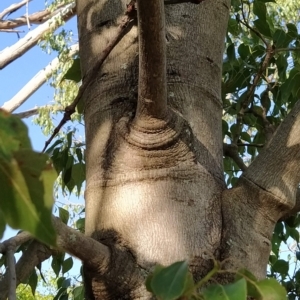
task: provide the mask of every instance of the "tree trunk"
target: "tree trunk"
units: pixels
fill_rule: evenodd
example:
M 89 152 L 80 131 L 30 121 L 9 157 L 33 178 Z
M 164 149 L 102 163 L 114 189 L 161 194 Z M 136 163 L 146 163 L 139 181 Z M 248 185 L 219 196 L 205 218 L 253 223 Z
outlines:
M 199 278 L 206 274 L 211 266 L 210 257 L 219 257 L 222 229 L 221 196 L 225 188 L 222 165 L 222 132 L 221 71 L 224 42 L 230 5 L 228 0 L 206 0 L 199 5 L 181 4 L 165 6 L 167 58 L 167 90 L 168 106 L 165 117 L 137 123 L 135 117 L 137 107 L 139 55 L 136 24 L 130 24 L 128 31 L 111 53 L 99 71 L 97 76 L 84 96 L 85 105 L 87 182 L 85 195 L 86 205 L 86 233 L 109 247 L 111 251 L 110 263 L 107 267 L 84 265 L 84 271 L 87 299 L 149 299 L 151 295 L 145 291 L 144 279 L 155 264 L 167 265 L 173 262 L 188 259 L 195 278 Z M 83 76 L 92 67 L 114 33 L 128 3 L 123 0 L 98 1 L 94 0 L 78 0 L 77 5 L 81 64 Z

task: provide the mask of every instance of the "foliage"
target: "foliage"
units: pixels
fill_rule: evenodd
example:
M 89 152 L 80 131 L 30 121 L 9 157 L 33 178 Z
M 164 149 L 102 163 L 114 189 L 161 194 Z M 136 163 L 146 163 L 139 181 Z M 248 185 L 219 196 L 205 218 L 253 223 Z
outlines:
M 167 267 L 156 266 L 154 272 L 147 277 L 146 284 L 147 290 L 154 294 L 158 299 L 163 300 L 190 299 L 213 300 L 221 300 L 225 299 L 232 300 L 246 300 L 248 295 L 253 299 L 266 300 L 270 299 L 275 300 L 286 300 L 286 290 L 274 279 L 266 279 L 259 281 L 249 272 L 245 270 L 241 270 L 236 273 L 236 277 L 234 282 L 228 285 L 212 284 L 207 287 L 204 286 L 213 276 L 221 272 L 221 264 L 214 260 L 214 268 L 199 282 L 195 284 L 192 275 L 188 269 L 188 263 L 184 261 L 180 262 L 177 262 Z
M 55 173 L 49 161 L 47 155 L 34 152 L 32 150 L 26 127 L 18 118 L 10 115 L 4 111 L 0 111 L 0 138 L 1 142 L 0 155 L 0 176 L 2 197 L 0 199 L 0 213 L 1 215 L 0 236 L 2 236 L 6 222 L 13 228 L 21 228 L 31 233 L 39 239 L 49 244 L 55 245 L 55 232 L 52 226 L 51 219 L 51 214 L 53 202 L 52 192 Z

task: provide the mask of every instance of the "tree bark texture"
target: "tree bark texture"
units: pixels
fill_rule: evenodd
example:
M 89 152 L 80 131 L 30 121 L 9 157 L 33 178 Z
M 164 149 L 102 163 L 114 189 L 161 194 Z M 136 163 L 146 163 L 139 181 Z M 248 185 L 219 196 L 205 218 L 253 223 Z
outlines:
M 167 96 L 168 104 L 166 116 L 151 119 L 145 127 L 135 123 L 138 93 L 138 67 L 139 55 L 137 26 L 132 26 L 111 53 L 99 71 L 91 87 L 84 95 L 85 102 L 87 181 L 85 196 L 86 204 L 86 233 L 109 247 L 111 254 L 109 266 L 104 269 L 98 266 L 84 268 L 87 299 L 150 299 L 144 287 L 144 279 L 155 264 L 167 265 L 175 261 L 187 259 L 196 278 L 202 277 L 211 267 L 210 256 L 218 257 L 222 230 L 221 195 L 225 188 L 222 165 L 222 141 L 221 118 L 222 114 L 221 91 L 221 71 L 224 41 L 229 11 L 229 1 L 206 0 L 201 5 L 185 4 L 165 6 L 165 27 L 167 70 Z M 126 1 L 105 1 L 77 0 L 80 53 L 83 76 L 91 69 L 116 29 L 126 9 Z

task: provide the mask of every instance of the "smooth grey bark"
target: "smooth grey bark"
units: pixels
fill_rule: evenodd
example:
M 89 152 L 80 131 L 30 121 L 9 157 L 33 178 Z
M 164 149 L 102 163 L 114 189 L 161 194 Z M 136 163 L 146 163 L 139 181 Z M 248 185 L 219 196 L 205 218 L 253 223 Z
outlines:
M 92 86 L 84 96 L 85 102 L 87 181 L 85 196 L 86 202 L 86 233 L 111 248 L 111 263 L 107 271 L 96 266 L 92 269 L 85 266 L 85 280 L 88 299 L 148 299 L 149 295 L 144 289 L 144 280 L 151 267 L 158 263 L 166 265 L 178 260 L 187 259 L 196 278 L 203 276 L 210 269 L 211 263 L 206 254 L 217 255 L 221 234 L 221 193 L 225 187 L 222 170 L 221 101 L 221 70 L 224 40 L 229 10 L 229 1 L 204 1 L 201 5 L 183 4 L 165 7 L 167 52 L 168 113 L 164 119 L 152 119 L 152 124 L 143 129 L 133 123 L 137 107 L 138 51 L 137 28 L 133 27 L 111 53 L 100 70 Z M 94 1 L 78 0 L 77 4 L 80 52 L 83 76 L 97 62 L 97 58 L 111 37 L 126 7 L 126 1 Z
M 268 144 L 238 180 L 237 186 L 233 189 L 224 191 L 223 196 L 223 240 L 222 259 L 231 258 L 228 262 L 228 267 L 232 268 L 245 267 L 247 268 L 260 278 L 264 278 L 266 274 L 266 267 L 271 249 L 271 240 L 276 222 L 291 211 L 295 212 L 294 207 L 299 208 L 299 191 L 298 187 L 300 179 L 300 101 L 298 101 L 285 119 L 276 131 Z

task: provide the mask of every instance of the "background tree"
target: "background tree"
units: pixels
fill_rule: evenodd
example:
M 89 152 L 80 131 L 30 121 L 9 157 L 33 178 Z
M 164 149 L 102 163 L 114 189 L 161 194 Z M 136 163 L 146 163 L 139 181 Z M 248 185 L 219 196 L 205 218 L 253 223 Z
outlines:
M 155 264 L 167 265 L 179 260 L 187 260 L 195 281 L 206 277 L 213 267 L 213 259 L 223 261 L 223 271 L 218 272 L 217 280 L 223 284 L 233 281 L 232 271 L 244 267 L 260 279 L 264 278 L 271 249 L 271 275 L 281 274 L 280 280 L 287 287 L 291 300 L 298 295 L 297 273 L 288 280 L 288 263 L 279 258 L 279 244 L 291 237 L 298 241 L 299 218 L 294 216 L 299 211 L 299 102 L 299 36 L 293 13 L 298 8 L 296 2 L 290 1 L 286 7 L 280 7 L 270 1 L 255 0 L 250 2 L 230 1 L 166 1 L 136 2 L 131 2 L 112 0 L 108 2 L 77 0 L 77 6 L 82 84 L 76 99 L 79 113 L 84 112 L 86 135 L 84 156 L 81 143 L 72 142 L 72 130 L 67 134 L 65 143 L 61 137 L 48 150 L 64 189 L 80 191 L 82 183 L 86 178 L 85 199 L 85 235 L 66 226 L 58 219 L 53 218 L 58 249 L 80 258 L 84 264 L 83 272 L 87 299 L 125 299 L 150 298 L 143 282 Z M 43 260 L 52 255 L 59 269 L 67 263 L 62 254 L 34 241 L 24 252 L 16 267 L 18 285 Z M 77 59 L 69 72 L 57 76 L 61 89 L 67 91 L 74 83 L 64 82 L 69 79 L 79 81 L 76 71 Z M 2 244 L 1 252 L 9 258 L 14 248 L 32 237 L 24 234 L 24 239 L 18 238 Z M 3 155 L 9 168 L 13 158 L 20 165 L 18 145 L 5 150 Z M 16 224 L 6 217 L 9 206 L 4 215 L 9 224 L 24 228 L 41 239 L 42 235 L 31 228 L 24 227 L 25 220 Z M 4 299 L 9 291 L 9 271 L 0 288 Z M 74 108 L 72 104 L 66 108 L 64 121 L 68 120 Z M 27 255 L 37 258 L 27 266 L 21 259 Z M 49 235 L 48 243 L 54 242 L 50 226 L 44 229 Z M 68 214 L 61 209 L 60 214 L 64 222 L 68 222 Z M 12 112 L 15 108 L 6 102 L 4 108 Z M 72 52 L 66 52 L 61 61 L 73 56 Z M 32 211 L 38 210 L 38 205 L 33 201 Z M 57 10 L 62 3 L 54 3 L 53 9 Z M 4 180 L 14 178 L 4 173 Z M 36 257 L 43 247 L 43 257 Z M 226 41 L 225 57 L 223 51 L 225 37 Z M 18 271 L 27 267 L 28 273 Z M 29 201 L 36 196 L 29 193 Z M 23 138 L 13 133 L 14 139 Z M 276 235 L 271 242 L 274 227 Z M 86 161 L 86 174 L 82 171 Z M 68 4 L 73 14 L 74 6 Z M 71 13 L 64 11 L 64 17 Z

